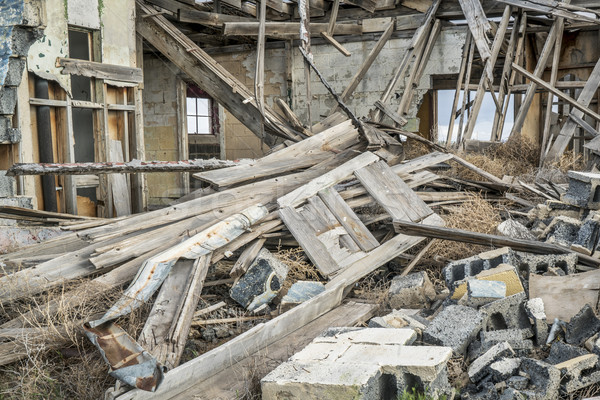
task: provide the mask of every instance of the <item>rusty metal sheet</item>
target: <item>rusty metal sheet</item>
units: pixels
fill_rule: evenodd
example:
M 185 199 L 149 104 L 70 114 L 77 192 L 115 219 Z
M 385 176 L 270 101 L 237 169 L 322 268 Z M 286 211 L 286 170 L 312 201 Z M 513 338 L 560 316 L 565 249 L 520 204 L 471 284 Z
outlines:
M 127 314 L 147 301 L 160 286 L 176 262 L 179 258 L 196 259 L 213 251 L 227 244 L 249 229 L 252 225 L 264 218 L 268 213 L 268 209 L 260 204 L 248 208 L 241 212 L 219 222 L 207 229 L 202 231 L 181 243 L 145 261 L 131 284 L 120 299 L 112 306 L 102 318 L 89 323 L 91 327 L 96 327 L 106 322 Z
M 164 377 L 164 367 L 158 363 L 156 359 L 146 351 L 130 336 L 120 327 L 112 322 L 108 322 L 94 328 L 84 325 L 85 334 L 90 340 L 99 350 L 102 356 L 110 367 L 110 375 L 123 382 L 133 387 L 143 390 L 153 392 L 157 389 Z

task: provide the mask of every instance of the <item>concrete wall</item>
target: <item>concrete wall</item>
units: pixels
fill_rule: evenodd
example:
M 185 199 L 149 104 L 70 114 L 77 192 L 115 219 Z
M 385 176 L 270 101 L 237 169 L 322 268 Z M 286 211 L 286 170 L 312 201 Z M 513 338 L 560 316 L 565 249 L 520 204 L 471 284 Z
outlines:
M 347 103 L 351 110 L 358 116 L 366 116 L 385 89 L 410 42 L 410 38 L 395 38 L 388 41 Z M 352 53 L 351 57 L 346 57 L 330 45 L 318 45 L 311 48 L 316 66 L 338 94 L 342 93 L 375 44 L 375 40 L 360 42 L 345 43 L 344 47 Z M 433 50 L 422 78 L 418 85 L 409 110 L 409 115 L 412 119 L 416 116 L 423 94 L 431 89 L 431 74 L 458 74 L 462 57 L 462 45 L 465 41 L 466 30 L 456 29 L 443 29 L 433 49 Z M 295 49 L 293 55 L 293 68 L 292 72 L 293 84 L 292 94 L 294 111 L 305 124 L 308 118 L 303 58 L 298 49 Z M 321 115 L 327 115 L 332 107 L 336 105 L 335 101 L 322 84 L 314 72 L 311 76 L 311 113 L 312 123 L 318 122 L 322 119 Z M 393 95 L 390 102 L 392 109 L 396 109 L 400 99 Z M 394 93 L 402 94 L 404 82 L 400 82 Z
M 179 70 L 169 62 L 152 56 L 145 56 L 144 61 L 144 89 L 143 93 L 144 103 L 143 109 L 144 115 L 145 148 L 147 160 L 157 160 L 172 161 L 178 159 L 177 94 L 177 77 Z M 176 173 L 154 173 L 147 174 L 148 194 L 149 205 L 163 205 L 168 197 L 177 197 L 180 192 L 178 176 Z

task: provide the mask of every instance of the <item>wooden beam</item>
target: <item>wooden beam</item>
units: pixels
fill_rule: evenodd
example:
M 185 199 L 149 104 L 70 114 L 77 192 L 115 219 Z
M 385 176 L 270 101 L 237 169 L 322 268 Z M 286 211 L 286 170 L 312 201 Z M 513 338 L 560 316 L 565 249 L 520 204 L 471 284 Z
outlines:
M 265 34 L 268 36 L 282 36 L 296 38 L 300 38 L 300 23 L 294 22 L 267 22 L 265 26 Z M 231 22 L 223 24 L 223 36 L 258 36 L 259 22 Z M 343 24 L 336 24 L 334 30 L 334 35 L 358 35 L 362 34 L 362 26 L 357 24 L 347 23 Z M 321 32 L 326 32 L 328 27 L 328 23 L 315 23 L 310 24 L 311 30 L 311 36 L 319 36 Z
M 499 2 L 536 12 L 545 15 L 549 14 L 557 17 L 561 17 L 572 21 L 589 22 L 597 24 L 600 24 L 600 19 L 595 18 L 569 11 L 568 1 L 564 0 L 561 2 L 550 0 L 498 0 Z M 586 10 L 588 12 L 593 14 L 593 10 Z
M 490 48 L 491 42 L 489 38 L 492 34 L 492 27 L 486 16 L 479 0 L 458 0 L 463 11 L 469 27 L 472 36 L 484 64 L 492 55 Z M 486 68 L 486 73 L 489 79 L 493 81 L 492 68 Z
M 139 68 L 135 68 L 118 65 L 109 64 L 69 58 L 57 58 L 56 65 L 58 67 L 63 67 L 61 73 L 65 75 L 70 74 L 109 80 L 139 83 L 143 82 L 142 70 Z

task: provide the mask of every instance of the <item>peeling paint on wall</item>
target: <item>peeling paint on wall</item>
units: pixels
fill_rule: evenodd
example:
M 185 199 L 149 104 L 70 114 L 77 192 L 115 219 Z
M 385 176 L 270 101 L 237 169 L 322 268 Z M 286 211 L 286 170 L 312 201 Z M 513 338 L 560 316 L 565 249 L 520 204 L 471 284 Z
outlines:
M 68 57 L 68 29 L 64 9 L 64 4 L 63 0 L 46 0 L 46 28 L 42 37 L 31 46 L 28 55 L 28 70 L 34 73 L 38 76 L 44 79 L 55 81 L 65 90 L 70 93 L 70 79 L 68 75 L 61 75 L 61 68 L 56 68 L 56 58 L 61 57 Z
M 136 56 L 135 51 L 136 47 L 135 14 L 135 0 L 102 0 L 102 7 L 101 23 L 102 27 L 102 62 L 106 63 L 134 67 L 136 64 Z
M 100 29 L 100 17 L 98 11 L 98 0 L 68 0 L 67 4 L 68 24 L 91 29 Z
M 0 88 L 4 85 L 5 78 L 8 73 L 9 63 L 9 58 L 12 53 L 12 38 L 13 26 L 21 23 L 23 10 L 23 0 L 5 0 L 0 3 Z

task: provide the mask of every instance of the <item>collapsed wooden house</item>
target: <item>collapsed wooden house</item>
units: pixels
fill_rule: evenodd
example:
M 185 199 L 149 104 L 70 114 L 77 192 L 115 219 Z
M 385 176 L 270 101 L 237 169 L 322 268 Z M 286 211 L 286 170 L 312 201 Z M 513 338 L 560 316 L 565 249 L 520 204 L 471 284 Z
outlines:
M 102 352 L 115 377 L 138 389 L 117 386 L 110 395 L 118 399 L 233 396 L 240 387 L 235 378 L 241 368 L 263 359 L 266 347 L 275 359 L 285 361 L 289 345 L 298 348 L 336 321 L 359 323 L 374 313 L 375 305 L 343 300 L 358 280 L 429 238 L 459 233 L 445 231 L 435 207 L 468 198 L 467 190 L 484 191 L 492 198 L 528 203 L 511 192 L 538 189 L 500 179 L 448 151 L 454 148 L 479 149 L 510 138 L 529 140 L 539 149 L 540 165 L 550 165 L 568 150 L 597 161 L 600 123 L 600 6 L 594 1 L 501 0 L 345 1 L 239 1 L 115 0 L 9 1 L 0 6 L 1 33 L 5 39 L 0 58 L 0 153 L 2 217 L 60 225 L 64 235 L 1 257 L 0 302 L 5 305 L 83 279 L 57 299 L 1 324 L 0 363 L 6 364 L 27 356 L 28 348 L 17 340 L 25 334 L 49 348 L 63 346 L 66 340 L 52 328 L 32 324 L 66 306 L 75 306 L 117 287 L 130 287 L 111 309 L 86 322 L 86 334 Z M 327 283 L 324 292 L 190 361 L 179 364 L 210 267 L 224 258 L 236 259 L 229 284 L 240 279 L 265 243 L 274 239 L 296 242 Z M 153 299 L 159 293 L 137 342 L 112 321 Z M 450 162 L 471 170 L 481 178 L 476 182 L 460 181 L 460 192 L 432 168 Z M 431 153 L 405 161 L 403 151 L 406 139 L 422 142 Z M 569 252 L 557 246 L 510 241 L 510 245 L 541 252 Z M 460 240 L 491 244 L 499 239 L 463 233 Z M 597 259 L 580 254 L 580 263 L 597 266 Z M 451 104 L 441 104 L 442 92 L 451 90 Z M 415 255 L 404 273 L 408 273 L 420 256 Z M 446 120 L 441 120 L 442 110 L 450 111 Z M 484 129 L 476 124 L 485 117 Z

